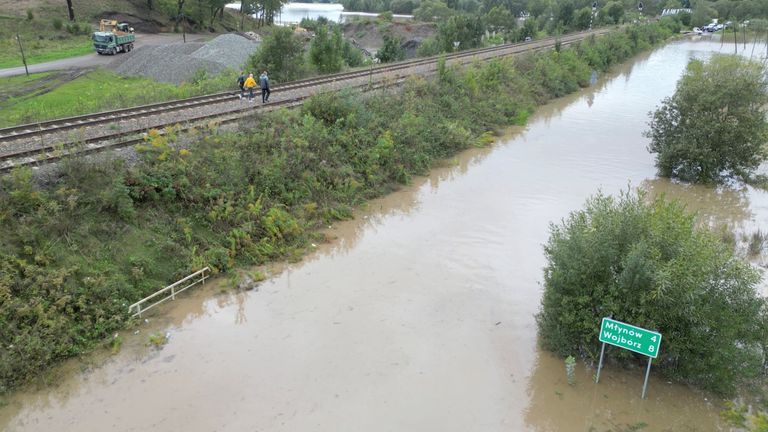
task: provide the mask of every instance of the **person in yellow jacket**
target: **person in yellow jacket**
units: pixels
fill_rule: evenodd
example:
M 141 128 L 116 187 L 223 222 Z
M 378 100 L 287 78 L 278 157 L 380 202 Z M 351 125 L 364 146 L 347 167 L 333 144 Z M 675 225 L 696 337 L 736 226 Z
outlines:
M 254 94 L 253 90 L 256 86 L 256 82 L 253 76 L 253 73 L 250 73 L 245 81 L 244 86 L 244 87 L 248 92 L 249 96 L 248 97 L 249 102 L 253 102 Z

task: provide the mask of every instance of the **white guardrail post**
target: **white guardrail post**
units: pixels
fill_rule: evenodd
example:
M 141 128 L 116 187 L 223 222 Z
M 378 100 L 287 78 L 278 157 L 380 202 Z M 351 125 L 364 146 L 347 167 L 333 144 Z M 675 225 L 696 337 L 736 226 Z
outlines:
M 165 301 L 169 299 L 176 300 L 176 295 L 199 283 L 203 283 L 211 276 L 206 274 L 210 272 L 210 268 L 206 267 L 202 269 L 144 298 L 129 306 L 128 310 L 132 317 L 141 317 L 141 314 Z M 165 296 L 143 308 L 144 303 L 163 295 Z M 178 289 L 176 288 L 188 281 L 192 282 L 182 288 Z M 166 294 L 170 291 L 170 295 Z

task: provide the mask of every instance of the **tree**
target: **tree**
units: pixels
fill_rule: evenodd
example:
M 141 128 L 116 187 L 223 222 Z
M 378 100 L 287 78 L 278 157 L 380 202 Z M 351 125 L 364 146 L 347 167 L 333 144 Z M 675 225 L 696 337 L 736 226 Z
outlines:
M 609 18 L 611 23 L 617 24 L 621 23 L 621 19 L 624 17 L 625 9 L 623 3 L 616 1 L 612 1 L 607 4 L 601 11 L 602 13 L 604 10 L 604 16 Z
M 589 7 L 585 7 L 580 9 L 576 11 L 574 16 L 573 25 L 576 30 L 585 30 L 589 28 L 592 18 L 592 12 Z
M 537 320 L 542 346 L 562 356 L 578 354 L 594 362 L 599 355 L 598 331 L 603 316 L 661 332 L 664 338 L 655 366 L 668 377 L 696 385 L 721 394 L 732 394 L 736 387 L 760 375 L 766 341 L 766 303 L 756 290 L 761 274 L 749 264 L 735 257 L 732 249 L 707 230 L 698 228 L 693 215 L 686 212 L 682 204 L 660 198 L 651 201 L 642 193 L 625 192 L 618 198 L 598 194 L 587 201 L 584 209 L 574 212 L 562 223 L 551 226 L 551 235 L 545 247 L 544 294 Z M 644 365 L 646 358 L 622 349 L 606 349 L 606 357 L 620 363 Z
M 717 11 L 710 7 L 706 2 L 702 1 L 698 1 L 694 3 L 692 10 L 691 25 L 698 27 L 704 26 L 708 24 L 712 21 L 712 18 L 717 16 Z
M 332 34 L 329 34 L 327 25 L 319 25 L 311 44 L 309 54 L 310 61 L 320 73 L 332 73 L 340 71 L 343 65 L 343 40 L 341 36 L 341 31 L 339 26 L 335 26 Z
M 403 42 L 401 38 L 393 37 L 388 35 L 384 35 L 384 46 L 377 52 L 376 57 L 381 63 L 385 63 L 403 60 L 405 57 L 405 52 L 402 46 Z
M 265 37 L 259 48 L 250 59 L 250 63 L 254 71 L 259 71 L 265 69 L 269 71 L 271 79 L 276 82 L 281 82 L 299 79 L 304 72 L 303 46 L 301 41 L 296 37 L 291 29 L 286 27 L 276 27 L 271 34 Z
M 699 60 L 692 60 L 677 85 L 675 94 L 663 101 L 661 106 L 652 114 L 649 131 L 645 134 L 652 140 L 648 150 L 656 154 L 656 164 L 660 175 L 698 183 L 718 183 L 730 177 L 748 177 L 767 156 L 765 146 L 768 141 L 768 124 L 765 119 L 768 96 L 768 84 L 761 64 L 737 56 L 725 55 L 715 55 L 706 63 Z
M 67 2 L 68 17 L 70 21 L 75 21 L 75 17 L 72 0 L 66 0 Z
M 516 19 L 509 10 L 501 6 L 494 6 L 486 15 L 486 20 L 489 30 L 496 31 L 505 31 L 503 32 L 514 30 L 516 26 Z
M 217 15 L 219 18 L 223 17 L 224 10 L 226 6 L 229 2 L 229 0 L 208 0 L 209 14 L 210 21 L 209 22 L 209 27 L 213 28 Z
M 443 2 L 439 0 L 424 0 L 419 7 L 415 9 L 413 13 L 415 18 L 420 21 L 424 21 L 429 22 L 442 20 L 456 13 Z
M 459 42 L 458 49 L 469 49 L 481 46 L 483 36 L 485 32 L 485 26 L 480 16 L 462 16 L 449 17 L 438 25 L 438 39 L 442 52 L 451 52 L 455 50 L 454 42 Z

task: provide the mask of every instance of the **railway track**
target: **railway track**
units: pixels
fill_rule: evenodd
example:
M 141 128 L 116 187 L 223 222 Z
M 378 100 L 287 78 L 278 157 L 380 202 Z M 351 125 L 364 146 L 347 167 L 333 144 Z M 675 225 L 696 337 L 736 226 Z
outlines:
M 216 120 L 219 124 L 234 122 L 250 113 L 300 105 L 312 93 L 346 87 L 364 88 L 374 81 L 379 82 L 386 78 L 392 82 L 399 82 L 406 76 L 416 73 L 428 74 L 435 70 L 438 57 L 430 57 L 389 64 L 372 69 L 363 69 L 291 82 L 274 87 L 272 93 L 275 101 L 267 105 L 253 105 L 240 103 L 233 92 L 225 92 L 92 114 L 40 122 L 0 129 L 0 172 L 8 171 L 12 168 L 54 162 L 75 154 L 82 155 L 129 146 L 143 141 L 143 133 L 150 128 L 157 128 L 177 124 L 187 124 L 182 130 L 204 121 Z M 476 49 L 445 55 L 446 63 L 453 65 L 550 48 L 559 43 L 564 46 L 580 41 L 592 35 L 599 36 L 612 31 L 606 28 L 594 31 L 575 33 L 556 38 L 552 37 L 531 42 Z M 81 136 L 72 136 L 73 132 L 79 132 Z M 157 118 L 161 116 L 172 117 L 168 119 Z M 203 110 L 207 112 L 199 113 L 194 110 Z M 136 124 L 129 124 L 132 119 Z M 140 125 L 139 120 L 146 120 Z

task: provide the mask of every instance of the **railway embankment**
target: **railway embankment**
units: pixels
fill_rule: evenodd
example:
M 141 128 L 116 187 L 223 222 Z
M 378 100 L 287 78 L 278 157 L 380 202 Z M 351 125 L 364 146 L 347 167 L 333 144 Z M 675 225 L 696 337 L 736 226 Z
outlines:
M 323 241 L 316 228 L 351 216 L 355 206 L 409 182 L 412 177 L 427 172 L 436 161 L 470 147 L 492 144 L 494 129 L 524 122 L 537 105 L 587 86 L 593 71 L 604 71 L 676 33 L 673 22 L 664 20 L 656 24 L 618 30 L 609 37 L 590 38 L 576 45 L 458 68 L 440 62 L 434 78 L 412 77 L 398 90 L 381 90 L 376 97 L 361 97 L 355 92 L 322 93 L 309 98 L 299 110 L 278 110 L 242 120 L 238 131 L 225 132 L 212 125 L 189 131 L 195 145 L 180 147 L 173 129 L 162 135 L 153 131 L 137 149 L 141 162 L 128 166 L 119 159 L 70 158 L 58 164 L 56 176 L 41 184 L 29 168 L 17 169 L 0 179 L 0 329 L 0 393 L 30 380 L 58 361 L 116 341 L 112 336 L 131 324 L 126 305 L 206 264 L 218 272 L 285 259 L 298 260 L 313 242 Z

